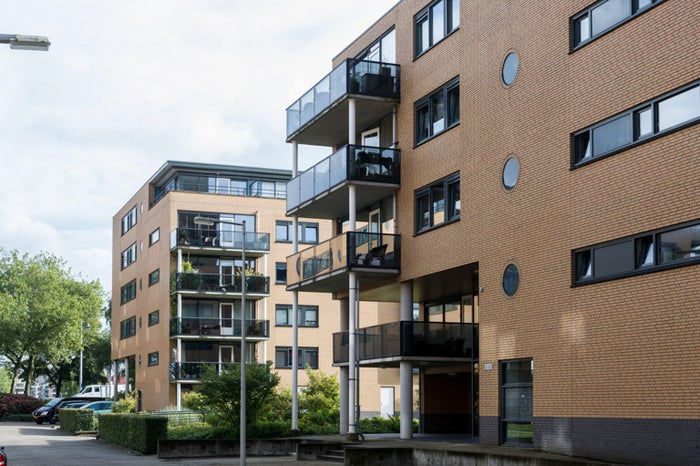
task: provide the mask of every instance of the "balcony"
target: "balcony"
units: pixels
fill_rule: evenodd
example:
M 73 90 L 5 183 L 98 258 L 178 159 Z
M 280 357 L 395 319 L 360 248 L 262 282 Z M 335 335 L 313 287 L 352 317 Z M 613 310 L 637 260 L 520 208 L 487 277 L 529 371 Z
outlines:
M 400 267 L 400 235 L 360 232 L 347 232 L 293 255 L 287 257 L 287 290 L 294 290 L 320 292 L 335 292 L 347 289 L 348 281 L 347 272 L 354 271 L 359 273 L 360 278 L 365 284 L 373 280 L 385 280 L 398 274 Z
M 169 366 L 169 380 L 172 382 L 186 382 L 195 383 L 200 381 L 207 368 L 211 368 L 220 374 L 222 370 L 235 364 L 240 364 L 231 362 L 226 363 L 222 362 L 171 362 Z M 249 362 L 247 365 L 253 364 L 253 362 Z
M 350 145 L 346 145 L 334 153 L 290 181 L 287 187 L 287 216 L 296 215 L 311 218 L 321 218 L 334 219 L 347 214 L 349 193 L 347 186 L 351 184 L 362 185 L 362 189 L 356 189 L 356 206 L 361 207 L 376 202 L 388 196 L 400 186 L 400 150 L 396 149 Z
M 355 127 L 364 128 L 390 112 L 392 108 L 400 99 L 400 65 L 360 60 L 347 59 L 322 79 L 286 110 L 287 120 L 287 142 L 297 141 L 302 144 L 329 146 L 337 146 L 343 141 L 347 141 L 348 123 L 348 97 L 358 98 Z
M 419 365 L 430 365 L 469 361 L 478 358 L 478 328 L 470 324 L 402 321 L 360 329 L 358 330 L 357 345 L 360 363 L 366 365 L 388 366 L 397 365 L 401 361 L 410 360 Z M 349 335 L 347 331 L 333 334 L 333 356 L 334 364 L 348 364 L 349 348 Z
M 173 274 L 171 280 L 171 293 L 178 292 L 182 292 L 189 295 L 216 296 L 227 296 L 241 294 L 241 279 L 239 275 L 234 276 L 227 274 L 214 274 L 202 273 L 182 272 Z M 269 277 L 254 275 L 246 276 L 246 299 L 260 299 L 269 295 L 270 291 Z
M 189 338 L 196 339 L 240 339 L 241 335 L 241 324 L 240 319 L 236 318 L 172 318 L 170 321 L 170 338 L 179 337 L 185 339 Z M 246 319 L 246 339 L 259 340 L 269 339 L 270 331 L 269 320 L 264 320 Z
M 201 253 L 221 254 L 222 251 L 232 252 L 241 251 L 243 244 L 243 239 L 242 232 L 211 229 L 211 230 L 200 228 L 177 228 L 171 231 L 170 238 L 170 245 L 171 249 L 180 248 Z M 246 255 L 250 257 L 259 257 L 270 252 L 270 233 L 246 232 Z

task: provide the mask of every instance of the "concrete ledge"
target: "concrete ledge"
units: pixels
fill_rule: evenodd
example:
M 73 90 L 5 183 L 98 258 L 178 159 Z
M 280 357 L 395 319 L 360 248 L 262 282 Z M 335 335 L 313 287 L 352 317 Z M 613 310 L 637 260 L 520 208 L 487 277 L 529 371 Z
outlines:
M 158 440 L 158 457 L 166 459 L 177 458 L 192 458 L 240 456 L 240 442 L 236 440 Z M 246 442 L 246 454 L 253 456 L 286 456 L 295 452 L 299 439 L 251 439 Z
M 341 450 L 351 444 L 341 441 L 327 441 L 312 440 L 308 441 L 302 441 L 297 446 L 297 460 L 306 461 L 321 460 L 329 451 L 336 450 Z

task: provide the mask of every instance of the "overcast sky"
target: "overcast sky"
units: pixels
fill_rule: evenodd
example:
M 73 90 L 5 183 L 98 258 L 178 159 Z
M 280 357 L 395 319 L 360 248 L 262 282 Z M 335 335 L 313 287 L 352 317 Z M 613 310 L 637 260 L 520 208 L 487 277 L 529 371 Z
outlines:
M 99 279 L 108 292 L 111 288 L 111 220 L 114 214 L 167 159 L 291 169 L 291 146 L 285 143 L 285 109 L 331 70 L 331 59 L 395 4 L 397 0 L 106 0 L 1 0 L 0 34 L 47 35 L 52 43 L 49 52 L 14 50 L 0 44 L 0 247 L 35 254 L 44 250 L 65 258 L 73 273 L 87 279 Z M 300 147 L 300 168 L 304 169 L 321 157 L 319 152 Z

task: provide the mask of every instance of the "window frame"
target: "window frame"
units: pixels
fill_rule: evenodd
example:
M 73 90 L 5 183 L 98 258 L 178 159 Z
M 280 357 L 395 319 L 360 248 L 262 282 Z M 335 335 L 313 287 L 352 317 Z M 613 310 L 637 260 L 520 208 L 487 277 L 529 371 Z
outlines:
M 134 242 L 121 253 L 121 270 L 125 269 L 132 264 L 137 261 L 138 249 L 137 244 L 138 243 Z
M 532 358 L 517 358 L 515 359 L 503 360 L 499 361 L 500 383 L 499 438 L 500 444 L 507 445 L 532 445 L 534 440 L 534 366 Z M 529 389 L 530 393 L 530 410 L 529 423 L 533 429 L 533 436 L 529 442 L 519 442 L 509 441 L 507 435 L 507 423 L 516 423 L 527 424 L 529 420 L 524 420 L 520 418 L 515 419 L 506 417 L 506 395 L 507 391 L 512 389 Z M 530 381 L 511 381 L 507 380 L 505 367 L 507 363 L 530 362 Z
M 138 216 L 138 205 L 136 205 L 131 209 L 122 217 L 121 222 L 121 232 L 122 236 L 127 232 L 133 228 L 137 224 Z
M 297 224 L 299 244 L 318 244 L 319 232 L 319 224 L 315 222 L 298 221 Z M 293 243 L 293 221 L 277 220 L 275 226 L 275 242 L 288 243 Z M 315 241 L 310 241 L 306 239 L 307 228 L 310 229 L 315 230 L 315 234 L 316 238 Z M 280 228 L 285 228 L 286 232 L 284 239 L 280 239 L 278 233 Z
M 299 322 L 298 327 L 311 328 L 318 328 L 319 312 L 319 306 L 315 305 L 298 305 L 298 316 Z M 292 317 L 293 311 L 293 305 L 289 304 L 276 304 L 275 309 L 275 326 L 280 327 L 292 327 L 293 325 Z M 316 316 L 316 320 L 314 321 L 305 319 L 306 312 L 315 312 Z M 280 323 L 277 312 L 286 312 L 286 318 L 284 323 Z M 314 322 L 311 324 L 307 324 L 307 322 Z
M 120 290 L 120 304 L 122 305 L 126 303 L 135 299 L 137 295 L 136 279 L 134 279 L 122 286 Z
M 153 326 L 159 324 L 159 310 L 156 310 L 149 313 L 147 321 L 148 321 L 148 327 Z
M 276 262 L 275 265 L 275 284 L 279 284 L 286 285 L 287 281 L 287 266 L 286 262 Z M 281 272 L 282 268 L 284 271 L 284 280 L 280 279 Z
M 136 316 L 132 316 L 126 319 L 125 319 L 120 322 L 120 340 L 132 337 L 136 335 Z
M 157 351 L 155 352 L 148 353 L 147 361 L 147 365 L 150 367 L 151 366 L 155 366 L 159 365 L 159 352 Z
M 417 147 L 459 125 L 460 121 L 460 107 L 459 102 L 460 94 L 459 90 L 460 80 L 459 75 L 417 101 L 414 106 L 414 146 Z M 449 103 L 456 100 L 450 98 L 455 92 L 457 94 L 456 107 L 450 112 Z M 442 119 L 433 120 L 440 110 L 442 113 Z M 444 119 L 441 128 L 434 125 Z M 440 105 L 437 100 L 441 100 L 442 110 L 439 109 Z
M 160 241 L 160 229 L 159 227 L 149 234 L 149 247 L 154 245 L 155 244 Z M 155 241 L 154 239 L 155 236 Z
M 649 11 L 666 0 L 651 0 L 650 5 L 639 7 L 639 0 L 626 0 L 630 14 L 597 33 L 593 35 L 593 30 L 592 11 L 611 0 L 599 0 L 590 5 L 570 18 L 570 51 L 572 53 L 639 16 Z M 582 40 L 578 40 L 580 28 L 580 21 L 586 17 L 588 23 L 587 28 L 588 36 Z
M 659 130 L 659 105 L 674 97 L 696 88 L 700 91 L 700 79 L 680 87 L 621 112 L 571 134 L 571 168 L 574 169 L 605 158 L 672 133 L 700 123 L 700 110 L 697 116 L 663 129 Z M 624 119 L 630 127 L 626 128 L 632 140 L 613 147 L 604 152 L 595 154 L 596 147 L 594 131 Z M 651 132 L 640 133 L 642 122 L 639 116 L 640 112 L 651 111 Z
M 157 269 L 148 274 L 148 286 L 150 287 L 160 282 L 160 269 Z
M 298 368 L 303 369 L 307 367 L 307 365 L 312 369 L 318 369 L 319 365 L 319 347 L 298 347 Z M 292 369 L 292 352 L 293 348 L 290 346 L 275 346 L 275 369 Z M 285 358 L 288 363 L 284 365 L 278 365 L 278 353 L 285 352 Z M 312 354 L 315 353 L 315 366 L 307 363 L 308 355 Z
M 456 23 L 454 16 L 455 11 L 454 4 L 457 4 L 457 14 L 459 15 L 461 10 L 459 0 L 434 0 L 415 15 L 413 20 L 414 42 L 413 40 L 414 54 L 414 59 L 419 58 L 459 29 L 460 25 L 460 19 L 458 15 Z M 436 39 L 433 30 L 435 9 L 438 5 L 442 5 L 442 9 L 443 19 L 442 18 L 443 33 L 442 37 Z M 423 49 L 423 24 L 427 24 L 428 40 Z
M 414 234 L 418 235 L 455 222 L 459 221 L 461 216 L 461 194 L 460 197 L 460 207 L 459 212 L 455 212 L 454 208 L 455 204 L 454 193 L 460 193 L 460 173 L 456 172 L 442 179 L 420 188 L 414 192 Z M 436 203 L 433 197 L 437 189 L 441 190 L 443 194 L 443 207 L 441 212 L 444 212 L 444 220 L 439 223 L 435 223 L 435 211 L 434 207 Z M 424 225 L 423 219 L 427 213 L 428 225 Z M 427 206 L 427 212 L 422 207 Z

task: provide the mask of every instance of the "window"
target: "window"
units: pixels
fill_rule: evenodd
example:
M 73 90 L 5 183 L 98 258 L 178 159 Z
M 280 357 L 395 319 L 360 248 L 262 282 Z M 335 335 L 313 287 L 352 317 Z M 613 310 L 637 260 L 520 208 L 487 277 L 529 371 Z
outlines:
M 314 347 L 298 347 L 298 368 L 306 368 L 307 366 L 313 369 L 318 369 L 318 348 Z M 292 368 L 292 347 L 275 347 L 275 364 L 276 368 Z
M 572 48 L 575 49 L 606 33 L 642 13 L 649 10 L 652 6 L 663 2 L 663 0 L 602 0 L 595 3 L 582 12 L 572 18 L 571 24 L 572 34 Z
M 519 174 L 519 163 L 516 158 L 510 157 L 506 162 L 503 168 L 502 178 L 502 182 L 505 189 L 510 190 L 514 188 L 518 180 Z
M 275 269 L 275 284 L 286 284 L 287 280 L 287 270 L 285 262 L 276 262 Z
M 159 352 L 153 352 L 148 354 L 148 366 L 155 366 L 159 364 Z
M 355 57 L 358 60 L 363 60 L 386 63 L 396 63 L 396 57 L 395 30 L 392 28 L 379 39 L 373 43 L 367 48 Z
M 128 338 L 134 336 L 136 332 L 136 320 L 135 316 L 133 316 L 120 322 L 120 339 Z
M 127 302 L 135 299 L 136 295 L 136 280 L 134 279 L 125 285 L 121 287 L 121 304 L 125 304 Z
M 416 58 L 439 42 L 458 28 L 460 20 L 459 13 L 459 0 L 438 0 L 433 2 L 427 7 L 420 11 L 415 17 L 415 52 Z
M 514 296 L 518 289 L 519 285 L 519 270 L 516 265 L 511 263 L 505 268 L 502 279 L 502 288 L 505 294 L 510 297 Z
M 514 81 L 517 75 L 519 64 L 519 59 L 517 53 L 512 52 L 507 55 L 502 67 L 502 79 L 503 83 L 507 85 L 511 85 Z
M 577 250 L 573 254 L 573 275 L 575 284 L 582 284 L 609 279 L 620 278 L 635 274 L 692 264 L 700 263 L 700 221 L 654 231 Z
M 315 244 L 318 243 L 318 223 L 306 222 L 298 222 L 298 233 L 299 243 Z M 288 221 L 276 221 L 276 242 L 293 242 L 293 232 L 292 227 L 293 223 Z
M 154 244 L 159 241 L 160 237 L 160 229 L 158 228 L 152 232 L 149 236 L 149 246 L 153 245 Z
M 137 222 L 137 206 L 135 206 L 122 218 L 121 222 L 122 226 L 121 231 L 122 231 L 122 235 L 135 226 Z
M 148 314 L 148 326 L 152 326 L 158 324 L 159 322 L 159 309 Z
M 298 325 L 301 327 L 318 327 L 318 306 L 298 305 Z M 292 326 L 293 322 L 293 309 L 292 305 L 278 305 L 276 307 L 276 326 Z
M 443 224 L 459 220 L 461 210 L 460 197 L 460 189 L 459 172 L 416 191 L 415 196 L 416 220 L 416 233 L 422 232 Z
M 501 398 L 501 442 L 508 444 L 532 444 L 533 440 L 533 359 L 523 359 L 501 362 L 501 369 L 502 391 Z
M 447 84 L 430 95 L 417 102 L 415 108 L 416 144 L 419 144 L 443 132 L 459 123 L 459 80 L 458 78 L 451 81 Z
M 155 270 L 149 274 L 148 281 L 149 286 L 151 286 L 159 282 L 159 269 Z
M 650 140 L 651 136 L 661 135 L 666 133 L 700 121 L 700 80 L 638 106 L 578 132 L 573 135 L 573 148 L 574 165 L 583 164 L 601 156 L 611 155 L 619 151 Z
M 132 263 L 136 261 L 137 257 L 137 245 L 138 244 L 134 243 L 121 253 L 121 266 L 122 270 L 129 266 Z

